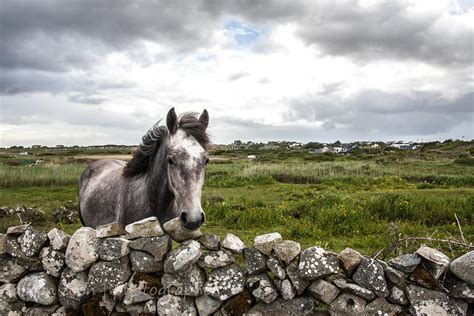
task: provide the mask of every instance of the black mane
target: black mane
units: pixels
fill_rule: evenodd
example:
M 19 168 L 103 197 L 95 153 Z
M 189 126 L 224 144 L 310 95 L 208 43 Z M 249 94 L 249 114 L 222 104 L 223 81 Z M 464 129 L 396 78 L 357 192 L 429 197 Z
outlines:
M 169 133 L 167 128 L 163 125 L 159 126 L 160 120 L 142 137 L 141 145 L 133 151 L 131 160 L 126 165 L 123 170 L 123 176 L 128 177 L 141 176 L 147 172 L 156 153 L 166 139 Z M 209 137 L 206 131 L 207 124 L 204 124 L 197 118 L 196 113 L 189 112 L 182 114 L 179 118 L 178 127 L 184 130 L 186 134 L 194 137 L 198 141 L 200 145 L 207 149 L 210 143 Z

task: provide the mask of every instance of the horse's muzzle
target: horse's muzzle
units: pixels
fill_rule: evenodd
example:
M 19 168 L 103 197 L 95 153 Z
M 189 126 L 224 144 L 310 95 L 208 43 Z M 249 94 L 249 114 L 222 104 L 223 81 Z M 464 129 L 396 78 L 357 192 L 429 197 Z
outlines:
M 180 219 L 182 223 L 182 227 L 187 230 L 195 230 L 199 228 L 205 221 L 205 215 L 202 211 L 194 216 L 192 216 L 189 212 L 185 211 L 182 211 L 179 216 Z

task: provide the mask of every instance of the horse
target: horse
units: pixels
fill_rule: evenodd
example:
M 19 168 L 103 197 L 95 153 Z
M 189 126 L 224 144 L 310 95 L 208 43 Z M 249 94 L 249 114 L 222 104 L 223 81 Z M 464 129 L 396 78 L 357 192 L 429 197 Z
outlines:
M 78 197 L 79 205 L 79 216 L 83 225 L 94 228 L 101 225 L 117 222 L 123 226 L 156 215 L 161 225 L 174 218 L 180 217 L 182 229 L 193 231 L 197 229 L 205 222 L 205 214 L 201 205 L 201 197 L 204 180 L 205 166 L 209 161 L 208 157 L 209 137 L 206 131 L 209 123 L 209 115 L 205 109 L 199 117 L 194 113 L 184 113 L 178 118 L 173 107 L 166 115 L 166 127 L 158 122 L 152 126 L 142 138 L 140 145 L 133 151 L 132 158 L 129 162 L 107 159 L 95 161 L 87 167 L 80 177 Z

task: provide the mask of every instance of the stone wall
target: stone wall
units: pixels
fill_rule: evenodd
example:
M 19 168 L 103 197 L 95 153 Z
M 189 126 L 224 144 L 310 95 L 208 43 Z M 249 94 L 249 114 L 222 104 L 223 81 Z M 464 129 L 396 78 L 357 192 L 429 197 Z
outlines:
M 80 228 L 71 237 L 56 228 L 44 234 L 27 225 L 10 227 L 6 234 L 0 234 L 0 314 L 24 315 L 75 315 L 81 312 L 86 315 L 132 314 L 185 315 L 289 315 L 364 314 L 391 315 L 411 313 L 415 315 L 432 314 L 466 315 L 473 313 L 474 291 L 474 251 L 470 252 L 452 261 L 436 249 L 421 247 L 416 253 L 403 255 L 387 263 L 364 256 L 349 247 L 338 254 L 316 247 L 301 250 L 299 243 L 283 239 L 278 232 L 255 237 L 253 246 L 246 245 L 235 235 L 229 234 L 221 241 L 216 235 L 182 231 L 178 218 L 166 223 L 163 230 L 156 218 L 148 218 L 122 228 L 116 223 L 95 228 Z

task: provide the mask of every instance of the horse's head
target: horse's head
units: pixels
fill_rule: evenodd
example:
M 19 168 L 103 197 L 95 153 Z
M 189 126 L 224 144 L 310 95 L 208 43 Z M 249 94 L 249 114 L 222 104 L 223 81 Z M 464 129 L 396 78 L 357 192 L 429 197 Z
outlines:
M 207 142 L 206 130 L 209 119 L 208 113 L 205 109 L 198 119 L 194 117 L 186 122 L 183 116 L 179 121 L 173 107 L 167 114 L 166 124 L 169 132 L 168 144 L 166 154 L 166 158 L 168 169 L 168 181 L 170 191 L 174 194 L 175 202 L 183 228 L 190 230 L 194 230 L 200 227 L 205 221 L 205 216 L 201 204 L 201 199 L 202 187 L 204 182 L 205 166 L 209 160 L 208 159 L 206 146 Z

